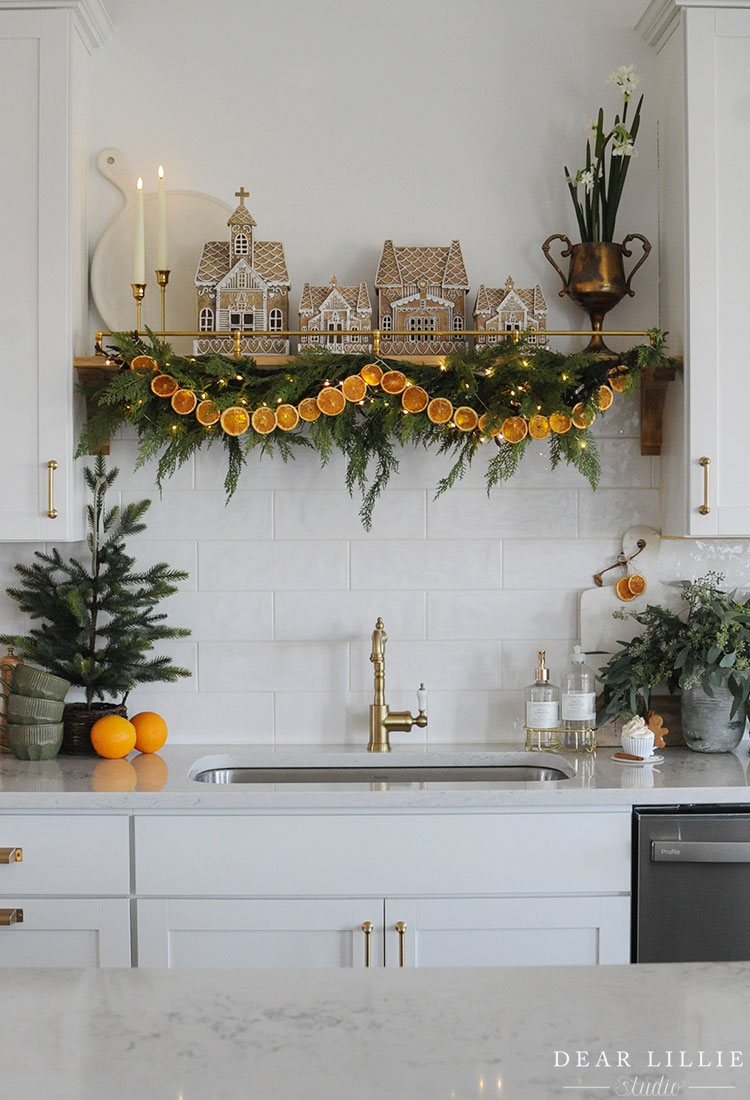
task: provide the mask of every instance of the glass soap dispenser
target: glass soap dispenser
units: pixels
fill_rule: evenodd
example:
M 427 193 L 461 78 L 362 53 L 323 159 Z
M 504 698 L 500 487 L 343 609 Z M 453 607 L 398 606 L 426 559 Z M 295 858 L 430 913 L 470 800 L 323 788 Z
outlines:
M 526 748 L 539 750 L 559 747 L 560 701 L 560 688 L 549 681 L 549 670 L 545 664 L 546 651 L 538 651 L 538 664 L 534 671 L 534 681 L 525 688 L 525 708 Z
M 561 712 L 563 731 L 561 738 L 562 747 L 573 750 L 593 748 L 594 731 L 596 723 L 596 688 L 594 671 L 585 663 L 585 656 L 580 645 L 576 645 L 571 656 L 569 665 L 562 679 Z

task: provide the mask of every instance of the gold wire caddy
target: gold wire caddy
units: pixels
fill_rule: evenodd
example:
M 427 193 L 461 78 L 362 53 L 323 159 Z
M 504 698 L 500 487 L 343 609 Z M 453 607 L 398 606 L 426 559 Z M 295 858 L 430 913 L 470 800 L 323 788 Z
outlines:
M 525 739 L 525 751 L 583 752 L 591 754 L 596 752 L 596 727 L 591 726 L 578 730 L 566 729 L 561 727 L 547 728 L 537 728 L 524 725 Z

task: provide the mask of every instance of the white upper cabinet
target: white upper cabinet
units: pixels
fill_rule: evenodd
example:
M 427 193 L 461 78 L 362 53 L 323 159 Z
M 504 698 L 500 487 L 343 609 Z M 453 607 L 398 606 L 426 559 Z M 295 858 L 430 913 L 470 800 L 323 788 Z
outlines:
M 675 353 L 684 355 L 684 379 L 671 385 L 667 403 L 662 464 L 663 534 L 681 536 L 750 536 L 750 494 L 748 428 L 750 379 L 746 317 L 750 300 L 750 219 L 748 215 L 747 182 L 750 178 L 750 112 L 748 108 L 750 61 L 750 1 L 742 0 L 653 0 L 638 25 L 643 35 L 659 52 L 660 323 L 669 333 L 669 345 Z
M 0 432 L 0 467 L 3 471 L 3 490 L 0 502 L 0 541 L 72 539 L 82 537 L 83 520 L 79 489 L 80 473 L 72 459 L 75 447 L 73 358 L 77 319 L 84 315 L 86 149 L 80 133 L 85 127 L 85 102 L 80 79 L 87 52 L 98 41 L 109 20 L 97 1 L 26 3 L 21 0 L 0 0 L 0 131 L 3 135 L 3 167 L 0 177 L 0 233 L 3 261 L 0 271 L 0 382 L 4 415 Z

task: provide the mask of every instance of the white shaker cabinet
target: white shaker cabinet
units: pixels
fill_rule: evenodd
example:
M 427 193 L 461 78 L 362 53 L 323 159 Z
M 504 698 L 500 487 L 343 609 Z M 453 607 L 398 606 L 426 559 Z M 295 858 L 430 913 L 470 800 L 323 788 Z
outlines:
M 26 0 L 0 0 L 0 130 L 3 136 L 3 165 L 0 174 L 0 233 L 3 260 L 0 270 L 0 385 L 4 413 L 0 444 L 0 465 L 5 473 L 0 511 L 0 541 L 73 539 L 82 537 L 83 516 L 80 504 L 80 474 L 72 458 L 75 449 L 73 356 L 75 331 L 83 323 L 85 295 L 85 198 L 86 150 L 80 134 L 85 119 L 82 84 L 85 53 L 100 41 L 109 19 L 97 0 L 65 0 L 31 3 Z
M 659 86 L 656 96 L 647 88 L 645 109 L 658 115 L 660 198 L 660 322 L 673 352 L 684 355 L 684 378 L 670 385 L 667 401 L 662 462 L 663 534 L 681 536 L 750 536 L 750 480 L 748 476 L 748 409 L 750 405 L 750 371 L 748 367 L 747 311 L 750 298 L 750 219 L 747 215 L 747 182 L 750 177 L 750 113 L 747 108 L 750 65 L 750 2 L 746 0 L 653 0 L 638 24 L 643 37 L 659 51 Z

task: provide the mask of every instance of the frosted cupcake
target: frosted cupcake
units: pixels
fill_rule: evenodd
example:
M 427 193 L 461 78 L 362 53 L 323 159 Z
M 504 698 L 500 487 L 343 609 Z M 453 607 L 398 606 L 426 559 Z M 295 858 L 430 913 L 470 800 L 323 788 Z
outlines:
M 635 715 L 622 726 L 621 739 L 623 751 L 628 754 L 646 758 L 653 756 L 655 738 L 653 732 L 648 727 L 642 717 Z

